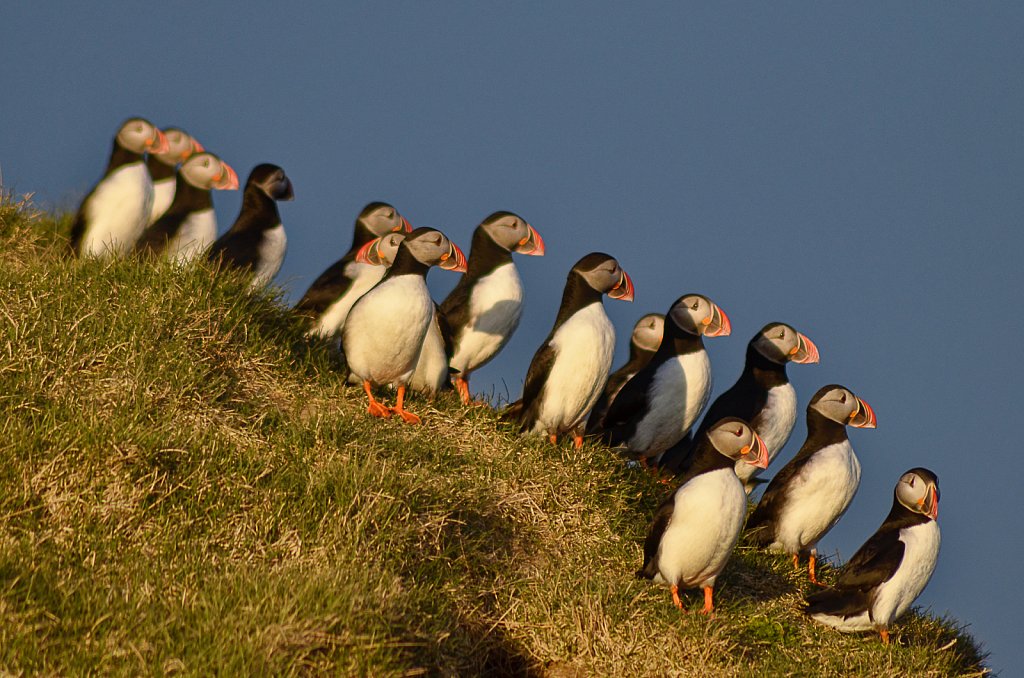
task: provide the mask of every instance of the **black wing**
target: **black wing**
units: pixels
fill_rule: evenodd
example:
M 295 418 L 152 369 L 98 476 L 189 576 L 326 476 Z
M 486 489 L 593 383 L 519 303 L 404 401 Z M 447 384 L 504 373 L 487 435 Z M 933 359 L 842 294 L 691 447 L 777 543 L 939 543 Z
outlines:
M 586 430 L 587 434 L 595 434 L 603 430 L 606 415 L 611 402 L 625 384 L 634 374 L 632 366 L 627 364 L 611 374 L 601 395 L 589 415 Z
M 672 516 L 674 509 L 675 492 L 673 491 L 659 507 L 655 513 L 644 544 L 644 562 L 642 568 L 635 574 L 639 578 L 653 579 L 658 572 L 657 556 L 662 538 Z
M 536 419 L 539 410 L 541 393 L 549 375 L 557 352 L 550 346 L 550 336 L 536 352 L 532 360 L 526 376 L 522 398 L 507 410 L 508 417 L 518 422 L 523 431 L 532 426 Z
M 774 524 L 785 504 L 785 491 L 791 482 L 813 455 L 809 454 L 801 456 L 799 452 L 798 455 L 779 470 L 769 484 L 753 512 L 748 519 L 746 528 L 754 542 L 764 545 L 769 543 L 774 537 Z
M 468 324 L 470 312 L 470 297 L 472 289 L 472 284 L 467 275 L 463 274 L 456 285 L 446 298 L 442 301 L 439 307 L 444 318 L 442 325 L 443 331 L 449 337 L 453 337 Z M 451 340 L 446 338 L 446 344 Z
M 259 252 L 259 241 L 263 233 L 257 229 L 249 229 L 234 232 L 230 231 L 217 240 L 211 248 L 208 256 L 211 261 L 220 261 L 222 265 L 229 268 L 248 269 L 253 269 L 258 260 Z
M 144 230 L 135 246 L 135 251 L 141 253 L 146 252 L 157 255 L 163 252 L 168 242 L 176 233 L 180 227 L 183 220 L 181 215 L 165 213 L 155 222 Z
M 619 392 L 611 402 L 604 417 L 603 427 L 603 438 L 609 445 L 616 445 L 625 442 L 635 433 L 636 425 L 646 412 L 648 405 L 648 387 L 654 372 L 646 367 L 625 383 Z
M 313 317 L 319 316 L 346 293 L 351 286 L 353 280 L 344 273 L 348 264 L 354 261 L 355 254 L 349 253 L 326 269 L 313 283 L 294 307 L 299 313 Z
M 873 591 L 879 585 L 892 578 L 902 561 L 906 546 L 899 539 L 899 529 L 880 531 L 874 535 L 861 547 L 841 570 L 835 587 L 811 595 L 806 598 L 808 614 L 820 613 L 849 616 L 864 611 L 870 606 Z

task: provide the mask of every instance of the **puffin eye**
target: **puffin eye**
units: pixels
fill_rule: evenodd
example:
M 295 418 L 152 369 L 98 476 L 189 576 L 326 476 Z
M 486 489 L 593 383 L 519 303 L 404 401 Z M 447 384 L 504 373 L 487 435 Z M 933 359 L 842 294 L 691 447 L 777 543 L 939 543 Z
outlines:
M 692 310 L 697 310 L 699 307 L 699 301 L 694 301 L 694 302 L 691 307 Z
M 778 336 L 779 339 L 784 339 L 785 337 L 785 329 L 781 330 Z
M 741 427 L 737 429 L 734 434 L 735 436 L 739 437 L 741 436 L 743 432 L 743 428 Z
M 842 403 L 846 403 L 847 399 L 846 395 L 844 392 L 841 396 L 840 401 Z

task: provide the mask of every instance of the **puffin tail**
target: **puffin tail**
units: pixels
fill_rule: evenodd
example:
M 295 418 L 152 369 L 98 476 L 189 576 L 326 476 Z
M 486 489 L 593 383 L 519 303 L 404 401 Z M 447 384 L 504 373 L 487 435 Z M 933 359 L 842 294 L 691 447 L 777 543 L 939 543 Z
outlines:
M 517 424 L 522 426 L 522 420 L 524 409 L 523 401 L 520 399 L 508 405 L 499 415 L 500 420 L 507 423 Z
M 866 593 L 855 589 L 843 589 L 829 588 L 812 593 L 805 597 L 804 613 L 811 616 L 821 614 L 825 615 L 846 617 L 858 614 L 869 607 L 870 601 Z

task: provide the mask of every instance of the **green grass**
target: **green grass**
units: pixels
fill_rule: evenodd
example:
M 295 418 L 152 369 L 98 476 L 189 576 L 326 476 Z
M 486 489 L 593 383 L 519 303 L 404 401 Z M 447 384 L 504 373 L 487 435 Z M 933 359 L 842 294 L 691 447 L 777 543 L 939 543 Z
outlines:
M 344 386 L 328 346 L 309 342 L 274 293 L 250 294 L 244 279 L 196 266 L 183 268 L 137 261 L 76 261 L 65 256 L 68 217 L 37 212 L 29 201 L 4 194 L 0 209 L 0 674 L 425 675 L 871 675 L 980 675 L 984 654 L 956 622 L 914 613 L 897 626 L 888 648 L 872 636 L 845 636 L 804 620 L 799 605 L 805 574 L 792 572 L 788 559 L 740 547 L 716 588 L 717 618 L 679 614 L 665 589 L 634 579 L 649 518 L 665 489 L 600 445 L 574 450 L 516 437 L 486 408 L 463 409 L 453 398 L 410 402 L 425 421 L 421 428 L 368 418 L 361 392 Z

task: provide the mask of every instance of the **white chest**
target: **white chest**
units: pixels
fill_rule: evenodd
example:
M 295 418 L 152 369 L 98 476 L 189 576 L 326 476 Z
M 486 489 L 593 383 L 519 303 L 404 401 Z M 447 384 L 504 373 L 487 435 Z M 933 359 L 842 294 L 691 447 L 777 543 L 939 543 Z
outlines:
M 658 570 L 663 581 L 689 588 L 701 586 L 713 586 L 716 578 L 723 569 L 737 542 L 745 516 L 746 496 L 741 485 L 730 467 L 698 475 L 676 490 L 673 514 L 662 538 L 658 554 Z
M 871 616 L 875 623 L 887 625 L 903 614 L 923 590 L 930 579 L 936 564 L 941 538 L 937 521 L 931 520 L 926 523 L 902 529 L 899 538 L 905 545 L 904 555 L 899 567 L 891 579 L 878 587 L 872 607 Z
M 602 303 L 596 302 L 578 311 L 561 325 L 549 342 L 556 355 L 540 396 L 541 400 L 536 428 L 536 432 L 563 433 L 576 427 L 595 404 L 607 380 L 614 347 L 614 329 L 604 310 Z
M 456 338 L 456 346 L 451 363 L 454 368 L 464 372 L 470 372 L 490 360 L 507 342 L 518 325 L 522 313 L 523 291 L 520 277 L 514 264 L 510 262 L 499 267 L 476 282 L 469 299 L 469 321 Z
M 215 240 L 217 227 L 215 211 L 211 208 L 189 214 L 175 235 L 168 243 L 166 254 L 170 259 L 179 262 L 187 262 L 206 252 Z
M 312 332 L 324 336 L 329 336 L 341 330 L 354 303 L 382 279 L 387 267 L 351 262 L 346 265 L 343 275 L 352 281 L 347 290 L 333 303 L 322 314 Z
M 769 389 L 765 405 L 762 411 L 751 423 L 764 442 L 769 451 L 769 461 L 773 460 L 783 448 L 788 440 L 795 424 L 797 415 L 797 400 L 795 390 L 791 384 L 787 383 Z M 744 481 L 760 473 L 761 469 L 743 462 L 736 462 L 736 474 Z
M 270 282 L 280 269 L 286 252 L 287 240 L 283 225 L 279 224 L 273 228 L 264 231 L 258 247 L 258 259 L 254 271 L 254 277 L 251 284 L 251 288 L 261 288 Z
M 98 255 L 126 253 L 132 249 L 148 222 L 153 198 L 153 185 L 148 171 L 142 162 L 122 166 L 100 182 L 84 206 L 87 225 L 80 250 L 84 254 Z
M 629 442 L 629 448 L 648 457 L 657 456 L 680 440 L 693 424 L 707 403 L 712 383 L 710 364 L 707 351 L 701 350 L 674 357 L 664 362 L 655 373 L 647 394 L 648 410 L 638 424 L 634 435 Z
M 443 339 L 436 320 L 436 315 L 432 314 L 409 386 L 414 390 L 430 394 L 436 394 L 444 385 L 448 377 L 448 362 Z
M 154 195 L 148 223 L 152 224 L 161 216 L 165 213 L 173 201 L 176 190 L 176 177 L 172 177 L 153 182 Z
M 778 517 L 775 547 L 784 549 L 787 553 L 797 553 L 814 546 L 835 524 L 846 511 L 858 489 L 861 475 L 861 467 L 848 439 L 819 450 L 791 480 L 786 490 L 786 499 Z
M 434 307 L 422 276 L 402 275 L 383 281 L 361 297 L 353 306 L 342 331 L 342 343 L 347 362 L 353 373 L 376 384 L 396 383 L 400 385 L 408 383 L 421 349 Z

